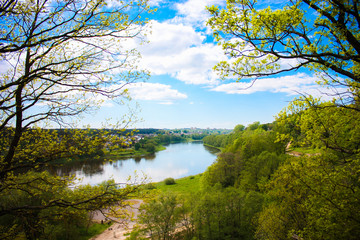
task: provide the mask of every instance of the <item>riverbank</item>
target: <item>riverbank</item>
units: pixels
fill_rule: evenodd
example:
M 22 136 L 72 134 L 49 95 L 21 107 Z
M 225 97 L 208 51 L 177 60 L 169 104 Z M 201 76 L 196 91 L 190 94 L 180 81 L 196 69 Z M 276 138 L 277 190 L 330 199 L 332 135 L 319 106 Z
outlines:
M 149 196 L 153 197 L 161 193 L 165 193 L 170 192 L 175 193 L 180 195 L 193 194 L 194 194 L 200 191 L 201 187 L 201 181 L 202 173 L 194 175 L 175 179 L 173 184 L 167 184 L 165 178 L 163 181 L 157 182 L 151 182 L 147 184 L 143 185 L 141 191 L 139 195 L 135 196 L 135 198 L 144 199 L 148 198 Z
M 203 144 L 203 145 L 209 148 L 211 148 L 219 151 L 218 154 L 222 152 L 224 149 L 225 148 L 219 147 L 218 147 L 204 143 Z
M 154 183 L 150 183 L 145 185 L 141 195 L 133 197 L 137 199 L 127 200 L 134 203 L 126 207 L 132 217 L 131 219 L 117 219 L 111 226 L 106 229 L 101 233 L 90 239 L 91 240 L 109 240 L 116 239 L 125 240 L 126 238 L 133 228 L 136 222 L 139 211 L 140 206 L 149 196 L 153 197 L 159 194 L 169 192 L 175 193 L 181 195 L 190 194 L 194 194 L 200 191 L 200 181 L 202 173 L 196 175 L 175 179 L 175 184 L 170 185 L 166 185 L 164 180 L 160 182 Z M 106 220 L 102 214 L 97 214 L 94 218 L 95 222 L 100 222 Z
M 140 207 L 144 200 L 138 199 L 132 199 L 130 200 L 126 200 L 125 203 L 128 202 L 124 208 L 120 211 L 124 211 L 128 217 L 119 219 L 120 218 L 116 218 L 108 217 L 113 220 L 113 224 L 107 228 L 101 233 L 100 233 L 89 240 L 110 240 L 115 239 L 120 240 L 124 240 L 127 238 L 127 234 L 131 232 L 133 228 L 136 223 L 139 212 Z M 96 222 L 105 222 L 108 218 L 104 216 L 103 212 L 98 211 L 93 213 L 94 214 L 93 219 Z M 106 223 L 102 225 L 107 225 Z

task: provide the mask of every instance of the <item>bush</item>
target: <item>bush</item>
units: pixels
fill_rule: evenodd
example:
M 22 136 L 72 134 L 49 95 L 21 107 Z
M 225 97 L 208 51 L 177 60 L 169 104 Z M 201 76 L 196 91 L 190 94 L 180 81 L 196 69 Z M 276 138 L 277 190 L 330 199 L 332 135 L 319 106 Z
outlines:
M 164 181 L 165 185 L 171 185 L 175 184 L 175 180 L 172 178 L 166 178 Z
M 156 189 L 156 185 L 155 187 L 154 183 L 149 183 L 145 185 L 144 184 L 144 189 L 149 190 Z

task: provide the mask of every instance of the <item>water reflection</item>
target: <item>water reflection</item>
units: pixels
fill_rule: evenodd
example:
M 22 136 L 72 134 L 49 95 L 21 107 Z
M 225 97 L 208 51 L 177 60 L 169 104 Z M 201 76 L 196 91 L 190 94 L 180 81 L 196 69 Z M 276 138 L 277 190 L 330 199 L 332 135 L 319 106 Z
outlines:
M 212 147 L 204 146 L 205 149 L 211 153 L 215 155 L 217 155 L 219 153 L 219 149 Z
M 68 163 L 60 167 L 54 167 L 49 169 L 50 172 L 59 175 L 64 175 L 75 174 L 75 176 L 82 179 L 82 184 L 97 184 L 110 178 L 114 178 L 116 182 L 125 182 L 129 176 L 133 176 L 135 171 L 140 174 L 143 173 L 153 181 L 160 181 L 168 177 L 178 178 L 186 176 L 198 174 L 206 170 L 207 167 L 211 165 L 216 158 L 217 149 L 207 147 L 203 146 L 201 142 L 195 142 L 193 143 L 186 143 L 170 144 L 165 150 L 149 156 L 141 157 L 135 157 L 124 159 L 120 159 L 116 161 L 106 162 L 102 160 L 96 159 L 89 161 Z

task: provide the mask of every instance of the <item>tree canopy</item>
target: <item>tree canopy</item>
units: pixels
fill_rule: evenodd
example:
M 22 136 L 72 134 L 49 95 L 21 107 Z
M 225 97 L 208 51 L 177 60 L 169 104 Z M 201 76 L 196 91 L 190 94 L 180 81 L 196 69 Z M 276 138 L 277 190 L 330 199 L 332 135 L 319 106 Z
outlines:
M 120 103 L 129 97 L 126 88 L 127 84 L 148 77 L 147 72 L 137 68 L 138 51 L 128 47 L 127 41 L 132 40 L 141 42 L 146 20 L 140 20 L 142 14 L 150 11 L 146 0 L 127 1 L 79 0 L 63 1 L 59 0 L 19 1 L 0 1 L 0 61 L 2 67 L 0 71 L 0 200 L 0 231 L 6 238 L 13 239 L 20 234 L 24 235 L 29 239 L 48 239 L 55 236 L 45 236 L 45 226 L 54 226 L 65 217 L 82 215 L 88 211 L 110 206 L 115 203 L 119 203 L 135 189 L 131 185 L 125 186 L 109 181 L 97 187 L 85 186 L 70 190 L 69 186 L 74 184 L 74 178 L 52 176 L 39 170 L 42 165 L 57 159 L 100 152 L 109 142 L 117 139 L 106 131 L 99 131 L 97 135 L 88 130 L 71 130 L 59 131 L 36 128 L 50 123 L 62 128 L 71 126 L 72 119 L 99 106 L 103 101 L 112 100 Z
M 208 10 L 212 16 L 207 23 L 212 27 L 215 36 L 229 57 L 228 61 L 220 62 L 215 68 L 224 77 L 235 77 L 239 79 L 248 78 L 258 78 L 287 72 L 305 67 L 318 72 L 324 83 L 336 86 L 344 86 L 348 89 L 338 93 L 346 104 L 358 97 L 358 92 L 360 80 L 359 70 L 360 66 L 360 24 L 359 1 L 307 0 L 292 0 L 284 2 L 283 8 L 274 10 L 269 7 L 260 6 L 259 1 L 253 0 L 227 0 L 226 9 L 221 9 L 216 6 L 209 7 Z
M 269 179 L 258 185 L 268 200 L 255 218 L 257 227 L 254 238 L 259 239 L 356 239 L 358 235 L 359 220 L 357 207 L 359 203 L 359 180 L 358 176 L 359 146 L 359 131 L 358 127 L 359 108 L 360 24 L 359 1 L 315 0 L 290 0 L 282 4 L 282 8 L 274 10 L 269 7 L 261 7 L 259 0 L 228 0 L 224 10 L 214 6 L 207 9 L 212 15 L 208 23 L 213 28 L 215 36 L 229 57 L 228 61 L 220 62 L 215 68 L 224 77 L 234 77 L 238 79 L 251 78 L 255 79 L 297 70 L 305 67 L 319 76 L 319 83 L 335 89 L 334 101 L 328 102 L 321 101 L 311 96 L 302 96 L 294 101 L 277 116 L 275 127 L 278 141 L 288 142 L 288 149 L 293 147 L 310 148 L 313 152 L 301 156 L 287 157 Z M 246 161 L 243 168 L 247 165 L 251 167 L 270 165 L 272 157 L 268 154 L 263 154 Z M 240 187 L 246 187 L 255 180 L 245 175 L 240 177 Z

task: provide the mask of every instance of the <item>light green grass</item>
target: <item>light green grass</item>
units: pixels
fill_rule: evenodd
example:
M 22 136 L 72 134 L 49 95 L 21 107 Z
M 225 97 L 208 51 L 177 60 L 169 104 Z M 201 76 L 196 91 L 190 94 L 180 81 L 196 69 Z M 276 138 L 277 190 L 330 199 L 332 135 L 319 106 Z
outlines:
M 161 145 L 157 146 L 156 147 L 156 152 L 165 150 L 167 148 L 165 146 Z
M 86 228 L 82 228 L 80 231 L 80 236 L 76 239 L 82 240 L 86 240 L 90 239 L 95 236 L 98 235 L 106 230 L 110 225 L 106 224 L 102 224 L 96 223 L 94 224 L 92 224 L 86 231 Z
M 154 183 L 155 187 L 162 192 L 171 192 L 180 194 L 184 194 L 195 193 L 199 191 L 200 191 L 200 179 L 202 174 L 198 174 L 198 175 L 191 176 L 178 179 L 175 179 L 175 184 L 171 185 L 165 185 L 164 181 L 156 183 Z

